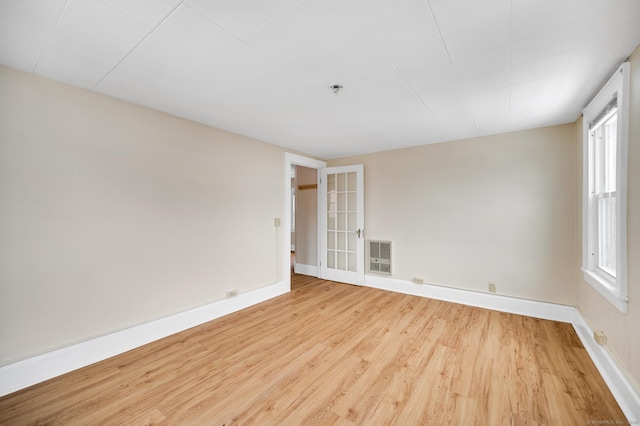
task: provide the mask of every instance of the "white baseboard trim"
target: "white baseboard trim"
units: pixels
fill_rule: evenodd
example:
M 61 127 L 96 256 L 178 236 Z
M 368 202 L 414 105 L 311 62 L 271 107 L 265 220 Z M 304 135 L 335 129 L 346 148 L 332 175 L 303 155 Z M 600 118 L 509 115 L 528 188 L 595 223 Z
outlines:
M 103 360 L 179 332 L 240 310 L 286 293 L 289 291 L 284 281 L 239 294 L 233 298 L 216 301 L 206 305 L 106 335 L 72 345 L 0 367 L 0 397 L 63 374 Z
M 640 390 L 636 389 L 607 348 L 596 343 L 593 337 L 593 331 L 585 320 L 578 309 L 576 309 L 573 325 L 575 330 L 600 373 L 615 398 L 630 424 L 637 424 L 640 420 Z
M 296 263 L 294 266 L 295 273 L 300 274 L 316 277 L 317 277 L 317 267 L 314 265 L 308 265 Z
M 93 339 L 0 367 L 0 397 L 38 383 L 111 357 L 198 325 L 289 292 L 284 282 L 279 282 L 241 294 L 234 298 L 217 301 L 194 309 Z M 562 322 L 571 323 L 593 361 L 630 423 L 640 421 L 640 394 L 606 348 L 597 344 L 593 338 L 593 331 L 576 308 L 568 306 L 426 284 L 417 284 L 407 281 L 367 275 L 364 282 L 364 286 L 500 311 Z M 295 272 L 316 277 L 316 266 L 297 264 Z
M 630 424 L 640 421 L 640 394 L 613 357 L 606 348 L 597 344 L 593 338 L 593 331 L 588 325 L 576 307 L 485 293 L 428 284 L 418 284 L 408 281 L 369 275 L 365 275 L 364 286 L 467 305 L 504 312 L 567 323 L 571 323 L 608 387 L 611 391 Z
M 568 323 L 573 323 L 575 308 L 571 306 L 536 301 L 494 294 L 485 293 L 430 284 L 417 284 L 410 281 L 394 279 L 369 275 L 365 275 L 364 286 L 424 297 L 461 304 L 504 312 L 517 314 Z

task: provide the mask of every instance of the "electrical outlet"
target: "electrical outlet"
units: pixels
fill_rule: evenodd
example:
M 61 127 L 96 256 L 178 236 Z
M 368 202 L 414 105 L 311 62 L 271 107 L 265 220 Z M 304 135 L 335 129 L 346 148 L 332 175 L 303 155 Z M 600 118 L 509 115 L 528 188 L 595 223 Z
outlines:
M 489 292 L 492 293 L 496 293 L 496 284 L 494 283 L 489 283 Z
M 231 298 L 237 296 L 237 290 L 233 289 L 226 292 L 226 298 Z
M 595 330 L 597 331 L 594 331 L 594 340 L 600 345 L 605 345 L 607 342 L 607 338 L 603 331 L 599 330 Z
M 412 282 L 416 283 L 417 284 L 424 284 L 424 278 L 422 277 L 417 276 L 417 277 L 412 278 Z
M 276 227 L 280 227 L 281 225 L 281 218 L 274 218 L 274 226 Z

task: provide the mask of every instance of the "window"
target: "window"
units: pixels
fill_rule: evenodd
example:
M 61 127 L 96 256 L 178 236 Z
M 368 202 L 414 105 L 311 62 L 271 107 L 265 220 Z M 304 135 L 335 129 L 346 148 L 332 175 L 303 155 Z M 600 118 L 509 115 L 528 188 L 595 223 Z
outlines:
M 583 257 L 582 268 L 585 280 L 621 311 L 626 313 L 627 299 L 626 272 L 626 202 L 628 123 L 629 63 L 624 63 L 584 110 L 583 127 Z

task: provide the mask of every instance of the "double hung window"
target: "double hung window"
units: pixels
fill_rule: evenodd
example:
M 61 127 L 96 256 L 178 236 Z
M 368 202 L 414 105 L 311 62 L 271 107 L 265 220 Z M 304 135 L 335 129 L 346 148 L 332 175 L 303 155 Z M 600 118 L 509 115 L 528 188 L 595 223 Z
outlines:
M 622 311 L 626 312 L 627 295 L 626 276 L 626 171 L 628 128 L 628 95 L 629 63 L 624 63 L 584 111 L 583 170 L 583 257 L 582 268 L 585 279 L 608 300 Z
M 617 124 L 617 109 L 615 99 L 610 109 L 600 120 L 592 124 L 589 137 L 593 146 L 593 200 L 597 224 L 596 244 L 594 246 L 595 266 L 612 278 L 616 278 L 616 160 Z

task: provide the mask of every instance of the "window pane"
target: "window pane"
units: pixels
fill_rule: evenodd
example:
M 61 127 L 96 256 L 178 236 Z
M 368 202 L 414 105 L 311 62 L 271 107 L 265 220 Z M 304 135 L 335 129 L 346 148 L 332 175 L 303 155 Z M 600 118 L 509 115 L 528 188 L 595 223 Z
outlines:
M 355 252 L 357 249 L 357 237 L 355 233 L 349 232 L 348 235 L 348 243 L 347 250 Z
M 327 267 L 333 269 L 335 269 L 335 251 L 328 250 L 327 253 Z
M 334 174 L 328 174 L 327 177 L 327 190 L 330 191 L 335 191 L 336 189 L 336 175 Z
M 615 277 L 616 275 L 616 225 L 616 196 L 598 198 L 598 266 L 606 272 Z
M 346 189 L 346 174 L 344 173 L 341 173 L 337 174 L 337 187 L 338 191 L 345 191 Z
M 327 210 L 330 211 L 336 211 L 337 203 L 337 195 L 335 192 L 331 192 L 327 194 Z
M 356 191 L 356 172 L 349 172 L 347 176 L 347 182 L 348 180 L 347 189 L 349 191 Z
M 598 194 L 616 191 L 616 156 L 617 134 L 617 113 L 614 113 L 600 124 L 594 129 L 595 139 L 594 149 L 595 157 L 595 193 Z
M 357 193 L 353 192 L 350 192 L 347 194 L 348 198 L 348 202 L 347 207 L 348 211 L 357 211 Z
M 346 213 L 337 213 L 337 230 L 346 231 Z
M 356 272 L 357 270 L 357 258 L 355 253 L 348 253 L 347 257 L 348 269 L 348 270 L 352 272 Z
M 357 229 L 357 222 L 356 213 L 347 213 L 348 217 L 348 221 L 347 228 L 348 231 L 355 232 Z
M 327 230 L 336 230 L 336 213 L 333 213 L 329 212 L 331 213 L 327 213 Z
M 337 260 L 337 265 L 336 269 L 343 270 L 347 270 L 346 265 L 346 253 L 344 252 L 336 252 Z
M 340 250 L 346 250 L 346 233 L 344 232 L 338 232 L 337 235 L 337 249 Z
M 337 196 L 337 210 L 340 211 L 345 211 L 347 210 L 346 201 L 346 193 L 338 193 Z
M 603 192 L 611 192 L 616 190 L 616 149 L 617 119 L 617 115 L 613 115 L 604 125 L 605 129 L 604 133 L 605 137 L 603 164 L 604 172 Z
M 327 248 L 330 249 L 335 249 L 336 247 L 336 237 L 335 232 L 331 231 L 328 231 L 327 234 Z

